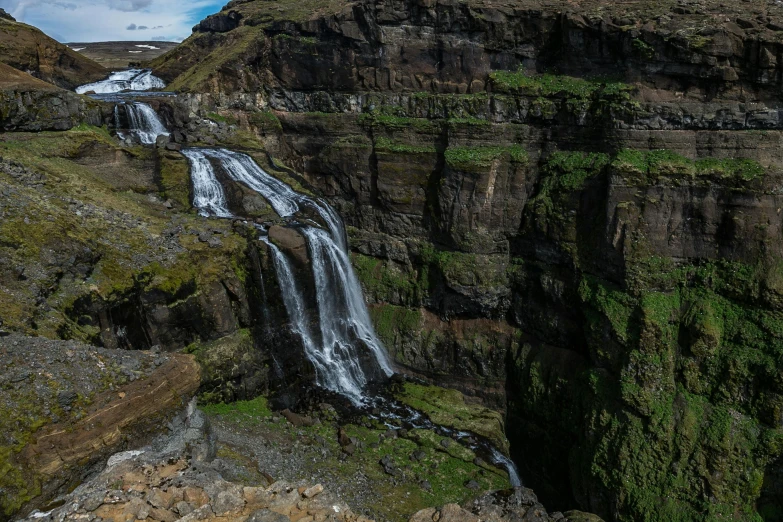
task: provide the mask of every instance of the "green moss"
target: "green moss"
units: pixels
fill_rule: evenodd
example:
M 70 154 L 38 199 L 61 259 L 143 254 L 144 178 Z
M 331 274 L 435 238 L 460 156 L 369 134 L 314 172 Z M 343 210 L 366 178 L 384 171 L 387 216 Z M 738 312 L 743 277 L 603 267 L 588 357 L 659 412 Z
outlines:
M 190 179 L 189 166 L 187 160 L 179 154 L 167 153 L 163 153 L 160 157 L 160 170 L 162 194 L 162 198 L 169 199 L 182 209 L 190 209 Z
M 505 472 L 487 464 L 475 465 L 473 452 L 455 443 L 445 449 L 440 443 L 442 437 L 429 430 L 411 429 L 406 437 L 383 438 L 386 426 L 369 423 L 341 425 L 348 437 L 356 438 L 360 443 L 351 457 L 344 458 L 337 440 L 337 426 L 328 421 L 312 426 L 295 427 L 284 421 L 272 422 L 266 401 L 260 397 L 251 401 L 228 404 L 211 405 L 203 408 L 208 415 L 219 417 L 222 423 L 233 423 L 241 429 L 249 429 L 283 451 L 290 447 L 296 447 L 298 451 L 306 451 L 306 446 L 317 446 L 317 458 L 303 460 L 302 474 L 317 469 L 319 473 L 328 473 L 335 478 L 335 484 L 351 484 L 358 472 L 367 478 L 371 494 L 363 500 L 362 508 L 370 510 L 376 519 L 391 520 L 405 520 L 413 513 L 426 507 L 448 503 L 463 503 L 476 494 L 464 486 L 467 481 L 475 480 L 483 491 L 509 488 L 508 478 Z M 399 471 L 398 476 L 393 478 L 386 474 L 378 462 L 387 457 Z M 431 490 L 423 490 L 418 483 L 425 479 L 430 482 Z M 420 450 L 424 456 L 419 459 L 411 459 L 410 454 Z M 235 459 L 236 452 L 223 452 L 238 462 L 243 459 Z
M 612 164 L 613 168 L 622 174 L 649 182 L 661 177 L 674 177 L 688 179 L 693 179 L 697 177 L 709 177 L 715 179 L 724 179 L 748 182 L 762 177 L 766 171 L 758 162 L 748 159 L 725 159 L 707 158 L 694 161 L 668 150 L 657 150 L 647 151 L 623 149 L 617 155 Z
M 201 406 L 201 409 L 207 414 L 213 416 L 218 415 L 229 421 L 243 423 L 257 424 L 263 419 L 271 416 L 272 412 L 268 405 L 267 397 L 260 396 L 254 399 L 243 401 L 239 401 L 228 403 L 218 403 Z
M 235 125 L 239 122 L 236 117 L 232 115 L 222 115 L 218 113 L 212 112 L 206 114 L 207 118 L 215 122 L 221 123 L 225 123 L 231 125 Z
M 469 170 L 479 168 L 487 168 L 491 166 L 494 161 L 504 156 L 508 157 L 512 162 L 526 164 L 528 160 L 528 153 L 519 145 L 513 145 L 509 146 L 462 147 L 449 147 L 445 152 L 445 157 L 447 164 L 456 169 L 460 169 Z
M 425 386 L 406 382 L 401 392 L 395 396 L 398 400 L 425 414 L 435 423 L 464 431 L 470 431 L 486 438 L 502 451 L 508 453 L 508 442 L 505 436 L 503 418 L 498 412 L 476 405 L 467 404 L 463 396 L 459 391 L 442 388 L 435 386 Z
M 434 146 L 418 145 L 409 144 L 392 140 L 384 137 L 378 137 L 375 142 L 375 147 L 376 151 L 380 152 L 400 154 L 427 154 L 436 152 Z
M 407 302 L 417 302 L 424 297 L 423 289 L 417 280 L 415 274 L 410 274 L 398 267 L 395 263 L 360 254 L 352 254 L 352 260 L 357 274 L 368 296 L 376 301 L 387 302 L 396 302 L 400 300 Z
M 422 320 L 421 311 L 387 304 L 383 304 L 370 308 L 370 316 L 376 331 L 383 343 L 388 346 L 395 346 L 399 337 L 413 337 L 421 330 Z
M 561 75 L 543 74 L 530 74 L 521 70 L 516 72 L 504 71 L 496 71 L 490 74 L 490 81 L 493 87 L 500 92 L 516 92 L 535 97 L 563 97 L 578 100 L 585 100 L 595 97 L 628 99 L 634 88 L 628 84 L 600 79 L 585 79 Z
M 266 110 L 264 111 L 258 111 L 250 113 L 249 118 L 248 116 L 249 122 L 263 132 L 273 132 L 282 130 L 282 126 L 280 121 L 276 114 L 270 110 Z
M 423 283 L 427 282 L 431 269 L 435 269 L 445 278 L 448 283 L 466 286 L 477 286 L 483 288 L 493 288 L 508 285 L 507 261 L 505 257 L 451 251 L 439 250 L 427 244 L 422 247 L 421 256 L 425 267 L 420 273 L 420 279 Z

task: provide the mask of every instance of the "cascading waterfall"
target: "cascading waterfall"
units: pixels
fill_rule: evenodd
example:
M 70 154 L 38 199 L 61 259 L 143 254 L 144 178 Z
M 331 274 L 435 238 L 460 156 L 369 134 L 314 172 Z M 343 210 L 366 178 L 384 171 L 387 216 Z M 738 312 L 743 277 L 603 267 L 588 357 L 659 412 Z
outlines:
M 272 252 L 278 277 L 282 284 L 283 297 L 294 331 L 301 337 L 307 357 L 315 367 L 317 384 L 325 388 L 347 396 L 357 405 L 363 402 L 363 391 L 369 379 L 361 365 L 360 342 L 368 348 L 378 369 L 387 377 L 393 373 L 389 360 L 373 329 L 358 280 L 354 273 L 347 254 L 344 230 L 338 216 L 328 205 L 297 192 L 264 171 L 247 155 L 222 149 L 187 149 L 183 152 L 191 161 L 194 190 L 194 204 L 202 213 L 224 217 L 231 217 L 223 191 L 208 158 L 214 158 L 232 179 L 248 186 L 264 197 L 281 217 L 290 217 L 307 208 L 314 210 L 327 225 L 328 231 L 313 225 L 303 224 L 300 229 L 308 244 L 315 283 L 318 309 L 318 332 L 312 332 L 303 294 L 296 282 L 290 261 L 276 246 L 267 241 Z
M 306 208 L 314 210 L 326 224 L 326 229 L 307 223 L 299 223 L 298 229 L 307 242 L 315 285 L 318 314 L 317 330 L 308 311 L 308 304 L 295 272 L 293 261 L 265 236 L 260 237 L 269 247 L 291 328 L 301 338 L 305 353 L 315 368 L 317 384 L 347 397 L 357 406 L 404 409 L 402 416 L 389 412 L 388 417 L 405 419 L 413 425 L 431 428 L 436 426 L 414 410 L 379 398 L 364 398 L 364 391 L 368 379 L 360 363 L 359 346 L 364 345 L 374 357 L 377 366 L 387 377 L 393 373 L 385 351 L 373 329 L 358 280 L 350 263 L 342 221 L 332 208 L 320 201 L 296 192 L 287 185 L 267 174 L 247 155 L 222 149 L 190 149 L 181 151 L 190 160 L 194 191 L 194 205 L 203 216 L 232 217 L 221 185 L 209 158 L 216 160 L 231 179 L 244 184 L 261 194 L 281 217 L 291 217 Z M 493 463 L 506 469 L 513 487 L 521 486 L 519 475 L 513 462 L 490 444 L 485 449 Z M 451 434 L 459 440 L 472 439 L 472 434 L 460 432 Z
M 124 104 L 125 109 L 129 124 L 129 129 L 132 135 L 136 137 L 142 144 L 155 144 L 158 136 L 163 135 L 167 136 L 170 134 L 153 108 L 146 104 L 138 102 L 133 102 Z
M 201 149 L 183 149 L 182 154 L 188 157 L 194 193 L 193 202 L 194 207 L 198 209 L 200 215 L 204 216 L 231 217 L 231 213 L 227 207 L 227 201 L 222 186 L 217 180 L 212 166 Z
M 91 92 L 98 94 L 104 94 L 117 93 L 123 91 L 147 91 L 153 89 L 161 89 L 165 87 L 165 81 L 151 74 L 151 70 L 135 69 L 113 72 L 107 79 L 77 87 L 75 91 L 80 94 Z
M 124 134 L 119 131 L 120 128 L 120 124 L 119 109 L 118 105 L 114 105 L 114 121 L 115 129 L 117 130 L 117 134 L 120 139 L 124 139 Z

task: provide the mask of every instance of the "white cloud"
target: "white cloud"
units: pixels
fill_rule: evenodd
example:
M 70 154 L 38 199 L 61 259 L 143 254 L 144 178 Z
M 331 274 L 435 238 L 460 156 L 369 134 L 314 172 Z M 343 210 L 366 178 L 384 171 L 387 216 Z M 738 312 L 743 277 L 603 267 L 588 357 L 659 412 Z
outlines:
M 51 36 L 63 42 L 81 42 L 144 39 L 137 31 L 151 28 L 155 29 L 160 40 L 180 41 L 190 35 L 192 27 L 208 14 L 219 11 L 225 0 L 190 0 L 186 2 L 179 0 L 0 0 L 0 6 L 21 21 L 36 26 Z

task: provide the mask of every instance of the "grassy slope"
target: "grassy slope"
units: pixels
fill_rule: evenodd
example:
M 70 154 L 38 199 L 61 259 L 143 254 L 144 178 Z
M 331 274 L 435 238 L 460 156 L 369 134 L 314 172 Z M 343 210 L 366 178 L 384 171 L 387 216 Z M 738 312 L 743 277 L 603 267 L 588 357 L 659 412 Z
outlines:
M 98 80 L 106 76 L 107 72 L 102 66 L 75 52 L 51 38 L 33 26 L 0 18 L 0 61 L 22 71 L 32 71 L 34 75 L 43 80 L 65 88 L 72 88 L 85 83 Z

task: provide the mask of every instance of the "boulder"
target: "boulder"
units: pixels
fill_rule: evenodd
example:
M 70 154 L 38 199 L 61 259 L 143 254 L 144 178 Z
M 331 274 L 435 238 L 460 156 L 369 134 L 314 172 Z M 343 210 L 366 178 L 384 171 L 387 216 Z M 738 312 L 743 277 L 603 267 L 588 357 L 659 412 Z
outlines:
M 296 229 L 276 225 L 269 228 L 269 239 L 277 246 L 294 257 L 297 262 L 304 265 L 310 262 L 305 239 Z

